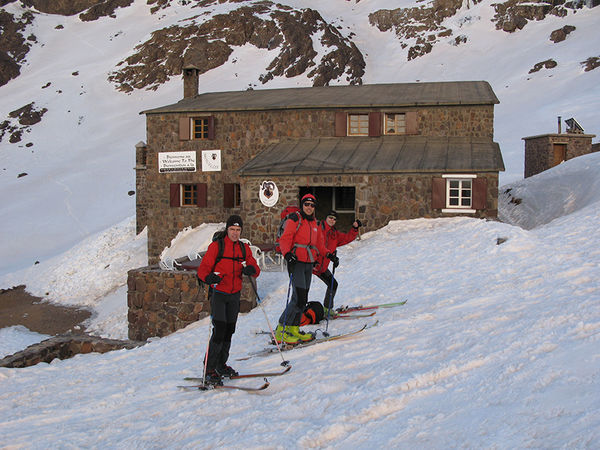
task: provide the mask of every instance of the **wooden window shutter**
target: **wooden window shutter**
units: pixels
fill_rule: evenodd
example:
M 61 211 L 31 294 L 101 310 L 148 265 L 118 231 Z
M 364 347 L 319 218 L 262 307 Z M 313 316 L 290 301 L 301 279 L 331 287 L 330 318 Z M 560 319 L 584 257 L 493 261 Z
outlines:
M 196 183 L 197 197 L 197 206 L 200 207 L 207 207 L 207 184 L 205 183 L 198 183 L 197 185 Z
M 418 134 L 417 113 L 416 111 L 410 111 L 405 113 L 406 133 L 406 134 L 411 135 L 413 135 Z
M 335 117 L 335 136 L 338 137 L 342 137 L 347 135 L 347 114 L 344 112 L 336 112 Z
M 223 206 L 226 208 L 233 208 L 235 205 L 235 184 L 231 183 L 224 183 L 224 201 Z
M 180 117 L 179 122 L 179 140 L 182 141 L 186 140 L 190 140 L 190 118 L 186 117 Z
M 369 136 L 376 137 L 381 136 L 382 126 L 382 112 L 369 112 Z
M 479 210 L 486 209 L 487 203 L 487 178 L 473 178 L 472 208 Z
M 170 184 L 170 207 L 177 207 L 181 206 L 180 193 L 180 184 Z
M 442 178 L 432 178 L 432 209 L 441 209 L 446 207 L 446 180 Z
M 214 140 L 215 138 L 215 120 L 214 116 L 210 116 L 208 119 L 208 139 L 210 140 Z

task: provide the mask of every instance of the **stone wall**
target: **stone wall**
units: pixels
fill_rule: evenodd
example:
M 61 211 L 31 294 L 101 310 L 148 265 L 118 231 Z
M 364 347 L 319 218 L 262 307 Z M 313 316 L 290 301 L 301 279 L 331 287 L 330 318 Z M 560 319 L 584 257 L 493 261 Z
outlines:
M 32 366 L 42 362 L 48 363 L 55 359 L 68 359 L 78 354 L 95 353 L 104 353 L 110 351 L 124 349 L 131 349 L 143 345 L 145 342 L 125 341 L 101 338 L 82 334 L 84 335 L 59 335 L 30 346 L 22 351 L 6 357 L 0 360 L 0 367 L 19 368 Z
M 156 264 L 162 251 L 183 227 L 195 227 L 203 223 L 222 222 L 231 214 L 245 215 L 252 212 L 257 204 L 258 180 L 245 181 L 235 172 L 239 167 L 271 144 L 285 138 L 332 137 L 335 133 L 335 110 L 283 110 L 279 111 L 250 111 L 215 113 L 215 140 L 179 140 L 179 118 L 201 116 L 203 114 L 148 114 L 147 119 L 147 170 L 137 172 L 143 179 L 144 187 L 138 182 L 137 210 L 142 213 L 138 219 L 138 231 L 148 224 L 148 264 Z M 417 111 L 419 136 L 448 136 L 493 137 L 493 105 L 479 106 L 450 106 L 395 108 L 393 112 Z M 384 178 L 390 187 L 399 180 L 409 192 L 419 191 L 418 199 L 430 198 L 430 192 L 426 197 L 420 196 L 424 182 L 416 181 L 419 177 L 400 177 L 391 182 L 389 177 L 373 176 L 366 181 L 364 177 L 302 177 L 285 179 L 286 200 L 294 200 L 299 186 L 357 186 L 357 206 L 362 206 L 364 210 L 355 210 L 361 221 L 366 214 L 367 202 L 380 196 L 367 193 L 385 191 L 387 185 L 366 187 L 366 183 L 378 184 Z M 168 151 L 197 151 L 197 165 L 201 166 L 201 150 L 221 149 L 222 158 L 222 172 L 198 172 L 158 173 L 158 153 Z M 378 203 L 371 205 L 369 212 L 374 220 L 367 223 L 365 231 L 373 230 L 386 222 L 384 217 L 401 218 L 425 217 L 414 214 L 420 209 L 427 208 L 426 204 L 416 205 L 416 194 L 411 194 L 408 200 L 397 196 L 392 211 L 388 211 L 389 205 Z M 169 194 L 170 183 L 206 183 L 208 188 L 207 207 L 170 207 Z M 223 208 L 224 183 L 239 183 L 242 188 L 241 206 L 237 208 Z M 244 228 L 243 236 L 257 243 L 265 243 L 259 235 Z M 360 180 L 361 185 L 348 181 L 355 178 Z M 406 211 L 401 209 L 408 205 L 410 209 Z
M 207 285 L 197 283 L 197 274 L 193 271 L 168 271 L 162 270 L 157 266 L 149 266 L 128 271 L 128 335 L 130 339 L 142 341 L 154 336 L 163 337 L 194 322 L 210 315 L 210 305 L 207 294 Z M 253 289 L 244 277 L 241 295 L 241 312 L 247 312 L 256 306 L 256 297 Z
M 561 134 L 551 134 L 535 136 L 523 138 L 525 142 L 525 154 L 524 177 L 526 178 L 547 170 L 553 167 L 554 159 L 554 144 L 566 144 L 566 160 L 587 154 L 592 153 L 592 139 L 596 135 L 577 134 L 563 133 Z
M 355 186 L 355 217 L 364 224 L 364 231 L 375 230 L 385 226 L 391 220 L 423 218 L 449 217 L 453 214 L 442 213 L 440 209 L 431 209 L 432 183 L 433 178 L 442 176 L 442 173 L 432 174 L 371 175 L 324 175 L 307 177 L 307 186 Z M 280 222 L 280 208 L 265 208 L 251 189 L 242 189 L 243 215 L 246 219 L 244 233 L 257 242 L 273 242 Z M 487 178 L 487 204 L 485 210 L 478 210 L 472 217 L 497 219 L 498 175 L 495 173 L 476 173 L 478 177 Z M 296 177 L 270 177 L 279 187 L 280 204 L 297 204 L 298 188 L 298 181 Z M 251 186 L 258 185 L 263 178 L 249 177 L 244 183 Z

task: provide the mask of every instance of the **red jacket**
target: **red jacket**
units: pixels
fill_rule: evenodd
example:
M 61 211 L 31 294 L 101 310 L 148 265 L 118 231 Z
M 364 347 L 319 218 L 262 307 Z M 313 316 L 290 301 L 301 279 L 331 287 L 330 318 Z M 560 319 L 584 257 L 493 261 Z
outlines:
M 323 237 L 324 243 L 329 253 L 335 252 L 338 247 L 345 245 L 353 241 L 358 236 L 358 229 L 352 228 L 346 233 L 339 232 L 335 227 L 330 227 L 325 220 L 319 223 L 319 230 Z M 325 255 L 319 255 L 318 262 L 313 271 L 314 274 L 319 275 L 327 270 L 329 265 L 330 261 Z
M 212 242 L 209 246 L 198 268 L 197 273 L 199 278 L 204 281 L 212 271 L 222 278 L 221 282 L 214 288 L 218 291 L 231 294 L 241 291 L 242 287 L 242 268 L 243 254 L 240 245 L 244 245 L 246 249 L 246 257 L 245 261 L 247 265 L 255 268 L 256 272 L 253 277 L 258 277 L 260 270 L 248 244 L 239 241 L 235 244 L 227 236 L 223 238 L 224 242 L 224 246 L 223 257 L 215 264 L 219 249 L 219 245 L 217 241 Z
M 296 215 L 292 215 L 285 225 L 284 231 L 279 241 L 281 252 L 284 255 L 291 251 L 295 252 L 298 261 L 311 263 L 317 261 L 319 254 L 324 255 L 328 253 L 327 249 L 324 244 L 323 236 L 318 229 L 318 223 L 313 216 L 307 216 L 302 213 L 297 213 Z M 298 219 L 301 225 L 298 228 Z M 307 249 L 306 246 L 312 246 Z

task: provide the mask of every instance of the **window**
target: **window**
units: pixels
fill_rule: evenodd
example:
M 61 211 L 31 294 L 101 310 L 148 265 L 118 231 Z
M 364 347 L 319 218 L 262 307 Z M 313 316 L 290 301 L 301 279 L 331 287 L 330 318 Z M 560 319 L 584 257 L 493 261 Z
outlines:
M 209 122 L 209 118 L 192 118 L 192 139 L 208 139 Z
M 348 135 L 363 136 L 369 136 L 369 114 L 348 114 Z
M 471 179 L 448 179 L 446 183 L 447 189 L 447 193 L 446 197 L 447 201 L 446 207 L 451 208 L 471 208 L 472 192 L 472 183 Z
M 179 122 L 179 139 L 183 141 L 192 140 L 211 140 L 215 139 L 215 121 L 214 116 L 194 117 L 180 117 Z
M 202 207 L 207 207 L 207 183 L 185 184 L 179 184 L 175 183 L 170 185 L 170 200 L 169 202 L 171 207 L 180 207 L 184 206 L 187 207 L 191 206 Z
M 406 115 L 403 113 L 399 114 L 393 113 L 386 113 L 385 115 L 384 134 L 389 135 L 406 134 Z
M 240 184 L 230 183 L 224 183 L 224 201 L 223 206 L 226 208 L 236 208 L 241 206 L 241 189 Z
M 180 184 L 181 192 L 181 206 L 191 206 L 197 204 L 197 186 L 194 184 Z
M 441 176 L 443 178 L 434 178 L 432 184 L 432 209 L 441 209 L 441 213 L 465 213 L 472 214 L 479 210 L 486 209 L 487 197 L 487 181 L 485 177 L 479 177 L 469 174 L 450 174 Z

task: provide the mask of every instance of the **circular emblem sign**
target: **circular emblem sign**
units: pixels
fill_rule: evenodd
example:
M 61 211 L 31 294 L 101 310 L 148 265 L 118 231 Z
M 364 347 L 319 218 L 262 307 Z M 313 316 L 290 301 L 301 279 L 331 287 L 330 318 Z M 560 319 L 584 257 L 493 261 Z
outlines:
M 261 185 L 260 184 L 259 198 L 262 204 L 268 207 L 272 207 L 276 205 L 278 201 L 279 197 L 279 193 L 278 189 L 276 185 L 273 181 L 263 181 Z

